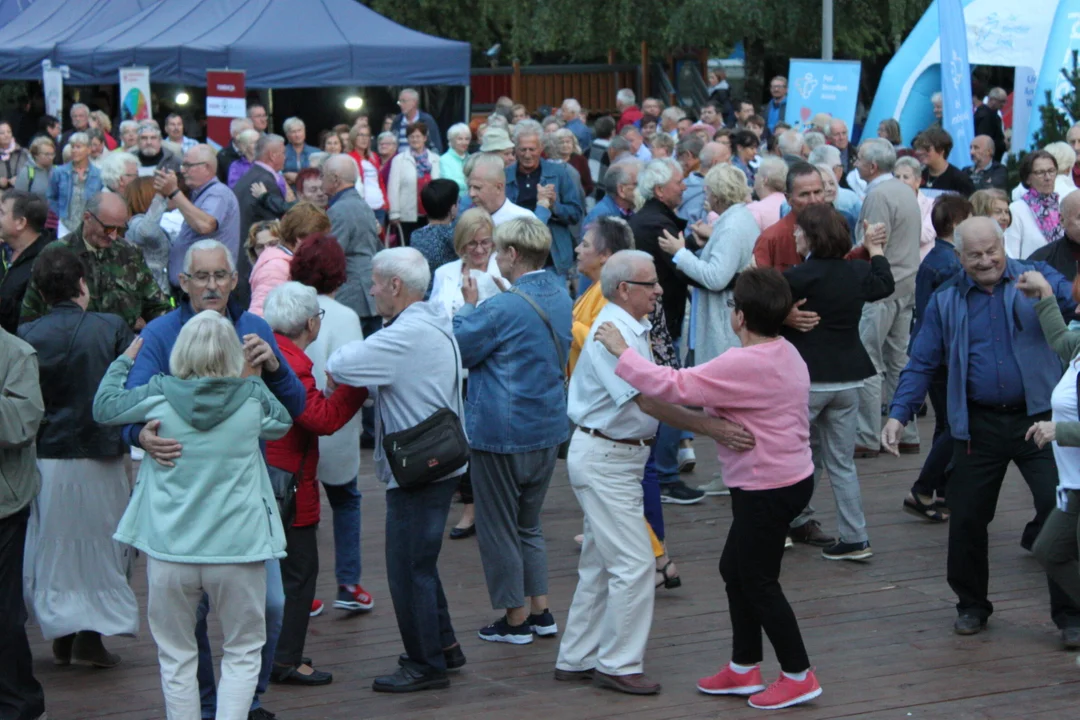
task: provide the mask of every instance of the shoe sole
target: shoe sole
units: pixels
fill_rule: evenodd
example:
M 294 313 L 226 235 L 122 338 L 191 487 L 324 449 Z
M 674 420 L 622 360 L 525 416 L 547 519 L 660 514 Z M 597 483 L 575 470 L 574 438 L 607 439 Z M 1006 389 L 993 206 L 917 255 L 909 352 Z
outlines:
M 932 519 L 917 509 L 909 506 L 903 503 L 902 507 L 903 511 L 911 515 L 920 519 L 927 524 L 932 524 L 939 525 L 948 522 L 948 516 L 947 511 L 937 510 L 943 514 L 943 518 L 940 520 L 936 520 Z
M 549 626 L 546 627 L 533 625 L 531 628 L 532 633 L 541 637 L 549 637 L 554 636 L 558 633 L 558 629 L 557 625 Z
M 320 615 L 324 612 L 325 608 L 325 604 L 317 610 L 309 612 L 309 617 L 316 617 Z
M 420 683 L 416 683 L 406 687 L 399 687 L 372 685 L 372 690 L 376 692 L 393 693 L 401 694 L 406 693 L 430 689 L 443 689 L 450 686 L 450 681 L 447 677 L 442 679 L 431 680 Z
M 824 549 L 836 543 L 836 538 L 831 538 L 826 541 L 807 541 L 792 537 L 793 543 L 805 545 Z
M 661 495 L 661 502 L 666 504 L 689 505 L 695 504 L 700 502 L 705 498 L 703 497 L 691 499 L 681 499 L 669 497 L 670 496 Z
M 367 612 L 372 610 L 374 606 L 373 602 L 369 604 L 364 604 L 357 602 L 342 601 L 336 600 L 333 604 L 333 608 L 356 612 Z
M 754 704 L 752 700 L 747 701 L 749 705 L 757 709 L 770 710 L 780 709 L 803 703 L 818 697 L 822 694 L 822 689 L 819 687 L 798 697 L 779 704 L 766 706 Z
M 828 555 L 823 553 L 822 558 L 833 561 L 860 561 L 868 559 L 873 556 L 873 552 L 868 550 L 850 554 L 838 555 Z
M 531 631 L 529 635 L 523 635 L 519 636 L 515 635 L 504 636 L 492 635 L 485 635 L 478 632 L 478 637 L 483 640 L 490 642 L 495 642 L 519 645 L 530 644 L 534 641 Z
M 593 672 L 589 671 L 567 671 L 556 668 L 553 676 L 556 681 L 565 682 L 591 682 L 594 678 Z
M 766 685 L 754 685 L 735 688 L 731 688 L 720 690 L 712 690 L 704 688 L 700 685 L 697 685 L 697 689 L 704 694 L 713 695 L 732 695 L 745 696 L 755 694 L 766 689 Z
M 703 491 L 707 497 L 724 496 L 730 496 L 731 492 L 729 488 L 724 490 L 718 490 L 720 491 L 711 490 Z
M 694 461 L 689 461 L 679 464 L 678 471 L 680 473 L 692 473 L 696 466 L 696 460 Z
M 593 681 L 593 685 L 599 688 L 611 689 L 628 694 L 635 695 L 654 695 L 659 693 L 661 689 L 659 685 L 654 688 L 637 688 L 620 684 L 602 676 L 594 676 Z
M 962 636 L 969 636 L 977 634 L 985 630 L 987 626 L 983 625 L 976 628 L 956 628 L 954 625 L 954 634 Z

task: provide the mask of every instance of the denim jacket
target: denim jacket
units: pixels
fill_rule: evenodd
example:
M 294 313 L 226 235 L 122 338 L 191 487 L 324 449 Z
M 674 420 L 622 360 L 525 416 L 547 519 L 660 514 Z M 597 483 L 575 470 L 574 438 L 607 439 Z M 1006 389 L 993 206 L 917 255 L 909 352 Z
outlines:
M 968 308 L 967 295 L 976 291 L 974 283 L 964 271 L 948 281 L 931 296 L 921 328 L 912 344 L 909 362 L 900 375 L 889 416 L 906 424 L 914 417 L 925 397 L 931 381 L 940 366 L 947 366 L 947 401 L 950 430 L 956 440 L 969 440 L 967 378 L 969 358 Z M 1062 363 L 1043 335 L 1033 300 L 1016 290 L 1016 280 L 1026 270 L 1037 270 L 1045 276 L 1053 289 L 1063 315 L 1071 317 L 1076 307 L 1070 282 L 1046 263 L 1009 259 L 1002 280 L 1005 285 L 1004 299 L 1015 358 L 1021 369 L 1028 415 L 1049 411 L 1051 394 L 1062 375 Z
M 574 249 L 575 243 L 570 227 L 580 222 L 584 215 L 584 200 L 579 192 L 565 166 L 541 159 L 541 173 L 539 185 L 554 185 L 556 190 L 556 199 L 551 209 L 538 205 L 534 211 L 535 216 L 547 225 L 552 235 L 551 258 L 557 271 L 564 275 L 575 263 Z M 517 174 L 517 162 L 505 169 L 506 181 L 505 193 L 507 199 L 516 203 L 518 197 Z
M 571 340 L 572 302 L 561 278 L 550 272 L 537 272 L 522 276 L 514 284 L 521 294 L 526 294 L 547 313 L 560 345 L 557 352 L 550 330 L 533 307 L 523 298 L 509 292 L 500 293 L 477 307 L 465 304 L 453 320 L 454 332 L 460 348 L 463 366 L 469 370 L 465 420 L 471 447 L 482 451 L 505 454 L 543 449 L 559 445 L 568 437 L 564 372 Z
M 68 163 L 53 168 L 49 180 L 49 188 L 47 197 L 50 207 L 62 221 L 66 218 L 74 184 L 72 165 Z M 84 196 L 88 200 L 96 194 L 102 192 L 104 188 L 100 169 L 91 163 L 88 169 L 84 189 Z

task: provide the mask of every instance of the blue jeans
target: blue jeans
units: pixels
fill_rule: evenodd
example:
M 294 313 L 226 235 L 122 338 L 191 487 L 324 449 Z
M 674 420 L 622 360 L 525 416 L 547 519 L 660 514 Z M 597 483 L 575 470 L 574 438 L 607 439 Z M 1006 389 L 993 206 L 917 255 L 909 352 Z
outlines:
M 447 603 L 437 568 L 437 564 L 450 505 L 458 482 L 452 479 L 433 483 L 413 490 L 389 489 L 386 494 L 385 553 L 389 589 L 398 625 L 410 667 L 426 675 L 445 675 L 446 667 L 443 650 L 457 643 L 451 623 Z
M 361 524 L 361 496 L 356 478 L 344 485 L 331 485 L 322 483 L 332 509 L 335 562 L 335 577 L 338 585 L 358 585 L 361 577 L 361 559 L 360 546 Z
M 266 561 L 267 578 L 267 590 L 265 616 L 266 628 L 266 642 L 262 651 L 262 662 L 251 710 L 261 707 L 260 696 L 267 690 L 275 652 L 282 624 L 284 608 L 284 595 L 279 560 L 273 559 Z M 205 592 L 197 610 L 197 622 L 195 631 L 198 648 L 198 664 L 197 675 L 200 691 L 202 715 L 203 720 L 213 720 L 216 714 L 216 685 L 212 655 L 207 633 L 207 615 L 209 611 L 209 601 Z
M 650 455 L 650 459 L 654 462 L 660 485 L 674 483 L 679 481 L 678 456 L 679 445 L 682 440 L 687 439 L 692 440 L 694 437 L 693 433 L 677 429 L 660 422 L 653 451 Z M 674 338 L 673 344 L 676 355 L 680 352 L 680 338 Z
M 645 466 L 642 482 L 644 514 L 657 539 L 663 542 L 665 537 L 663 507 L 660 490 L 659 477 L 657 472 L 655 459 L 656 449 L 654 444 Z

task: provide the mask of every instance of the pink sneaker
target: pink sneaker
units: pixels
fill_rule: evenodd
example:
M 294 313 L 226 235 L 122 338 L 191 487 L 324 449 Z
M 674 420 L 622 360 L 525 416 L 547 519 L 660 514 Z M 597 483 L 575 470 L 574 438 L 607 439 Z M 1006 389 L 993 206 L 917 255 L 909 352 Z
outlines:
M 754 708 L 771 710 L 784 708 L 808 701 L 821 695 L 822 690 L 812 670 L 808 670 L 806 678 L 802 681 L 793 680 L 782 673 L 778 679 L 765 690 L 750 697 L 749 705 Z
M 704 693 L 714 695 L 750 695 L 761 692 L 765 688 L 760 670 L 757 666 L 747 673 L 740 674 L 731 669 L 730 665 L 725 665 L 718 673 L 710 677 L 699 679 L 697 686 L 698 690 Z

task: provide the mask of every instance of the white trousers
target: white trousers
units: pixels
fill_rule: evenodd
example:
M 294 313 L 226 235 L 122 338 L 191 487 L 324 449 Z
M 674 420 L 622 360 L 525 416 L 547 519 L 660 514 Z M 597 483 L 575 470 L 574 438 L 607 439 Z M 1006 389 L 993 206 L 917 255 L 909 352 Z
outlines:
M 261 665 L 261 651 L 265 642 L 266 566 L 264 562 L 237 564 L 180 564 L 148 558 L 148 622 L 157 647 L 168 720 L 200 720 L 200 696 L 197 678 L 198 652 L 195 636 L 196 610 L 204 590 L 209 596 L 211 605 L 219 617 L 224 633 L 224 650 L 217 693 L 217 720 L 247 720 Z
M 574 432 L 568 452 L 567 465 L 571 486 L 584 512 L 584 539 L 579 564 L 579 579 L 562 638 L 556 668 L 573 671 L 592 669 L 611 675 L 625 675 L 643 672 L 643 659 L 653 618 L 655 561 L 644 519 L 641 480 L 650 449 L 611 442 L 578 430 Z

